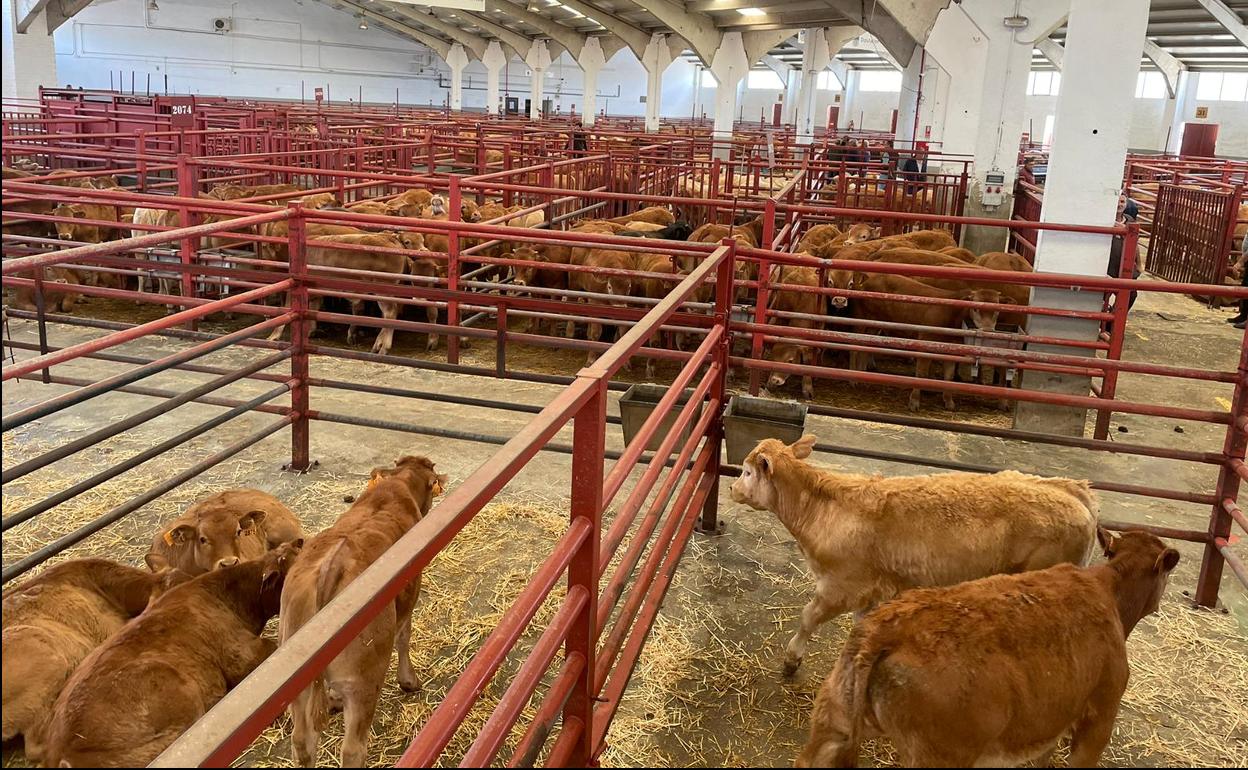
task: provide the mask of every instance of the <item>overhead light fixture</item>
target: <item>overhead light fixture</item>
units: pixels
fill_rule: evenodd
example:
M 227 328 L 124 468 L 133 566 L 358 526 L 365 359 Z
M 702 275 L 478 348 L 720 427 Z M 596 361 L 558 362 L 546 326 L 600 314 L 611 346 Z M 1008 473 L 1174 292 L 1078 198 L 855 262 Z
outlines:
M 759 8 L 750 7 L 752 8 L 748 8 L 738 9 L 738 13 L 747 17 L 754 17 L 766 15 L 765 11 Z
M 359 18 L 359 29 L 363 30 L 367 30 L 368 26 L 366 18 L 361 14 Z
M 146 8 L 150 11 L 159 11 L 159 8 L 157 4 L 156 0 L 149 0 Z

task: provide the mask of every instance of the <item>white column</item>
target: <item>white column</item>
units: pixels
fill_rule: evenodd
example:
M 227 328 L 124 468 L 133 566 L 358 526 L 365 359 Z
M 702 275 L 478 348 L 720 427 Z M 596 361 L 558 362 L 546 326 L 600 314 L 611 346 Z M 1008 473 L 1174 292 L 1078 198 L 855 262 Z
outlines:
M 486 108 L 487 114 L 499 114 L 499 77 L 507 59 L 498 41 L 491 41 L 485 51 L 482 61 L 487 70 L 487 85 Z
M 1192 73 L 1185 69 L 1180 72 L 1178 79 L 1174 98 L 1169 100 L 1167 106 L 1167 117 L 1169 129 L 1169 134 L 1163 151 L 1177 154 L 1181 148 L 1183 129 L 1184 123 L 1193 118 L 1195 97 L 1199 73 Z
M 549 51 L 544 40 L 538 40 L 532 44 L 525 60 L 531 71 L 530 120 L 537 121 L 543 117 L 541 113 L 545 74 L 551 63 Z
M 898 117 L 894 145 L 899 148 L 912 149 L 915 138 L 915 125 L 919 114 L 920 92 L 922 77 L 922 70 L 925 58 L 922 46 L 916 44 L 909 63 L 902 71 L 901 89 L 898 101 Z
M 1122 117 L 1131 113 L 1148 18 L 1149 6 L 1136 0 L 1072 0 L 1066 40 L 1061 91 L 1057 101 L 1054 129 L 1041 221 L 1106 226 L 1114 222 L 1127 149 L 1130 122 Z M 1106 273 L 1111 244 L 1111 236 L 1066 232 L 1042 232 L 1039 237 L 1035 263 L 1037 271 L 1102 276 Z M 1020 403 L 1014 424 L 1021 429 L 1083 435 L 1086 415 L 1085 409 Z M 1046 316 L 1031 316 L 1028 327 L 1029 334 L 1084 340 L 1095 340 L 1100 330 L 1099 322 Z M 1037 288 L 1032 293 L 1032 305 L 1092 311 L 1101 309 L 1101 293 Z M 1087 395 L 1091 384 L 1087 377 L 1028 371 L 1022 385 L 1030 390 Z M 1076 349 L 1056 348 L 1069 355 Z M 1054 348 L 1030 346 L 1043 351 Z
M 860 71 L 856 69 L 849 69 L 844 85 L 843 97 L 838 114 L 837 128 L 844 130 L 848 128 L 850 122 L 854 122 L 855 128 L 862 129 L 853 113 L 858 92 Z
M 465 50 L 461 44 L 455 43 L 451 47 L 446 60 L 451 72 L 450 110 L 458 112 L 462 110 L 463 74 L 464 70 L 469 63 L 469 59 Z
M 784 101 L 782 113 L 782 119 L 785 124 L 795 123 L 797 103 L 802 79 L 802 70 L 797 68 L 789 68 L 785 84 Z
M 723 36 L 719 47 L 714 54 L 710 68 L 717 80 L 716 103 L 712 137 L 716 140 L 731 142 L 738 103 L 738 89 L 749 70 L 750 63 L 746 55 L 741 32 L 727 32 Z M 729 146 L 715 146 L 713 155 L 726 160 L 729 155 Z
M 46 11 L 40 12 L 23 34 L 16 31 L 17 19 L 15 15 L 21 8 L 15 8 L 15 0 L 3 0 L 3 64 L 2 93 L 4 98 L 37 99 L 40 85 L 59 86 L 53 38 L 47 31 Z M 77 83 L 73 85 L 97 85 Z
M 665 34 L 654 33 L 643 53 L 642 63 L 647 72 L 647 91 L 645 115 L 645 131 L 656 133 L 659 129 L 662 78 L 664 72 L 674 59 Z
M 812 141 L 815 123 L 814 108 L 818 75 L 828 67 L 831 56 L 826 35 L 822 29 L 807 29 L 805 33 L 805 49 L 802 60 L 800 89 L 797 99 L 795 123 L 796 127 L 796 142 L 801 145 L 807 145 Z
M 582 125 L 589 127 L 594 125 L 597 110 L 596 95 L 596 86 L 599 72 L 606 62 L 605 56 L 597 37 L 588 37 L 583 47 L 577 61 L 583 72 L 583 106 Z

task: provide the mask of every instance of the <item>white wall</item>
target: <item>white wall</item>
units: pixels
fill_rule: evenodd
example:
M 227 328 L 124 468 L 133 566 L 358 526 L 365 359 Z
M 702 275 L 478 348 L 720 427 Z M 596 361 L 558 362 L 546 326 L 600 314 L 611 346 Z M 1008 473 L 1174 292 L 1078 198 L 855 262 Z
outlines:
M 53 40 L 46 32 L 46 12 L 41 12 L 29 27 L 26 33 L 16 33 L 17 20 L 14 13 L 14 0 L 3 0 L 0 22 L 2 29 L 2 94 L 5 99 L 37 99 L 39 86 L 45 84 L 53 84 L 57 81 L 56 60 L 53 49 Z

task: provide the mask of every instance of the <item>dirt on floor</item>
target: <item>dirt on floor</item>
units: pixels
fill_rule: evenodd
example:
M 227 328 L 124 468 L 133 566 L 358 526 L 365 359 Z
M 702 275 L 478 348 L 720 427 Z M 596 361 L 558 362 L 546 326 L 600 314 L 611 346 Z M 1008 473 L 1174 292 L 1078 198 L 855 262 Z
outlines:
M 804 741 L 813 694 L 835 662 L 850 619 L 835 620 L 817 633 L 801 672 L 789 680 L 780 674 L 780 656 L 812 587 L 795 542 L 773 516 L 730 504 L 724 483 L 719 491 L 725 534 L 693 537 L 610 733 L 605 766 L 790 766 Z M 1192 609 L 1189 596 L 1202 558 L 1201 546 L 1180 543 L 1182 558 L 1158 613 L 1139 624 L 1129 643 L 1132 677 L 1104 764 L 1111 766 L 1248 766 L 1248 611 L 1232 577 L 1223 581 L 1224 610 Z M 418 693 L 401 693 L 390 676 L 375 723 L 370 764 L 392 764 L 439 702 L 566 525 L 570 465 L 564 455 L 543 453 L 428 567 L 416 613 L 412 651 L 425 685 Z M 140 565 L 155 528 L 207 493 L 234 486 L 258 487 L 286 501 L 313 533 L 333 520 L 364 486 L 369 469 L 412 451 L 433 457 L 457 485 L 493 454 L 495 446 L 315 422 L 311 448 L 320 465 L 304 476 L 278 471 L 289 445 L 284 431 L 163 496 L 69 550 L 65 556 L 102 555 Z M 1212 489 L 1211 467 L 814 417 L 807 426 L 825 442 L 849 448 L 907 451 L 926 457 L 1202 491 Z M 6 565 L 118 505 L 131 496 L 276 418 L 251 413 L 5 533 L 2 552 Z M 1227 316 L 1182 297 L 1141 297 L 1129 326 L 1127 358 L 1226 370 L 1235 366 L 1240 336 L 1222 321 Z M 190 405 L 5 486 L 4 517 L 218 412 L 212 407 Z M 315 357 L 313 376 L 542 405 L 559 387 L 509 381 L 502 397 L 496 380 Z M 317 389 L 313 408 L 477 431 L 509 438 L 530 415 Z M 144 397 L 114 393 L 4 435 L 6 468 L 152 404 Z M 1221 445 L 1222 426 L 1118 415 L 1111 439 L 1216 451 Z M 1216 410 L 1229 393 L 1228 385 L 1123 376 L 1122 397 Z M 1104 493 L 1103 510 L 1115 519 L 1198 528 L 1208 519 L 1208 507 Z M 443 763 L 456 764 L 536 636 L 531 630 L 455 737 Z M 283 716 L 238 761 L 238 765 L 289 766 L 289 723 Z M 585 361 L 579 352 L 509 349 L 510 367 L 572 375 Z M 924 472 L 912 466 L 821 454 L 816 461 L 839 470 L 895 474 Z M 63 387 L 7 382 L 3 396 L 6 413 L 46 399 Z M 178 341 L 146 339 L 122 347 L 119 352 L 154 357 L 185 347 Z M 120 368 L 97 361 L 58 366 L 66 374 L 99 378 Z M 171 371 L 153 378 L 152 386 L 185 390 L 203 376 Z M 332 719 L 318 762 L 334 764 L 341 735 L 341 718 Z M 51 344 L 68 345 L 97 335 L 92 330 L 52 325 Z M 887 766 L 897 763 L 886 741 L 864 747 L 863 763 Z M 260 353 L 239 348 L 214 354 L 204 364 L 237 366 Z M 487 341 L 467 350 L 465 361 L 492 367 L 494 346 Z M 423 355 L 423 338 L 399 333 L 395 353 Z M 262 393 L 267 384 L 242 381 L 222 394 L 236 399 Z M 34 324 L 13 320 L 13 337 L 34 340 Z M 24 766 L 19 747 L 5 746 L 4 766 Z M 559 599 L 559 591 L 538 615 L 537 632 Z M 244 321 L 209 321 L 206 330 L 223 331 Z M 816 396 L 838 404 L 835 388 L 820 385 Z M 623 446 L 618 429 L 608 426 L 608 449 Z M 112 307 L 116 319 L 136 321 L 132 308 Z M 862 397 L 891 403 L 893 396 L 863 391 Z M 505 762 L 516 742 L 514 731 L 499 757 Z M 78 312 L 105 313 L 94 300 Z M 342 345 L 341 330 L 329 329 L 329 341 Z M 898 393 L 894 410 L 905 412 L 905 393 Z M 536 704 L 530 703 L 520 723 L 526 726 Z M 984 417 L 1004 418 L 988 405 Z

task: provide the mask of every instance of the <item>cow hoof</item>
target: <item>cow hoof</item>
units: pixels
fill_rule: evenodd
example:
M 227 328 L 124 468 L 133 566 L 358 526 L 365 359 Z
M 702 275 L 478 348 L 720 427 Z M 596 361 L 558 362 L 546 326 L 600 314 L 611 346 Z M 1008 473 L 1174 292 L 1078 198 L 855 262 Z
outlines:
M 946 410 L 952 411 L 956 411 L 956 406 L 954 400 L 951 398 L 943 400 L 944 406 Z
M 785 659 L 783 667 L 783 673 L 785 677 L 793 677 L 797 672 L 801 664 L 801 659 Z
M 920 403 L 920 398 L 912 396 L 909 401 L 908 406 L 909 410 L 915 412 L 920 411 L 921 404 Z
M 805 400 L 814 400 L 814 393 L 813 388 L 803 388 L 802 395 Z
M 419 691 L 421 687 L 420 683 L 414 675 L 407 681 L 400 677 L 399 684 L 400 688 L 405 692 L 409 692 L 410 693 Z
M 436 340 L 429 340 L 426 347 L 426 351 L 431 353 L 436 350 L 438 344 Z

